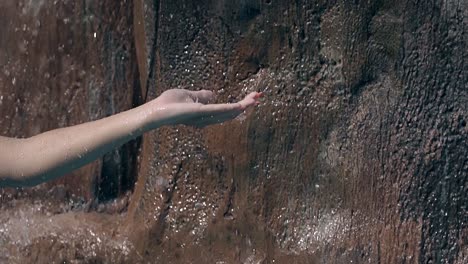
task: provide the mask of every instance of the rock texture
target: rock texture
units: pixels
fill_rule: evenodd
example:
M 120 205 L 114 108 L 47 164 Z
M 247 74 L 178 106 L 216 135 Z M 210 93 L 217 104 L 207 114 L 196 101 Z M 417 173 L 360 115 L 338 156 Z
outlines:
M 26 137 L 59 127 L 63 127 L 101 118 L 130 108 L 141 100 L 140 91 L 133 88 L 138 86 L 138 73 L 134 48 L 132 11 L 131 7 L 112 1 L 96 3 L 89 1 L 41 1 L 3 1 L 0 5 L 2 15 L 1 22 L 3 26 L 0 30 L 0 92 L 1 134 L 5 136 Z M 135 163 L 136 143 L 132 143 L 107 155 L 102 159 L 64 178 L 38 188 L 42 191 L 50 189 L 53 185 L 62 185 L 74 197 L 88 200 L 94 197 L 115 197 L 132 188 L 135 180 Z
M 55 1 L 0 2 L 2 13 L 0 35 L 0 106 L 2 135 L 29 136 L 46 130 L 99 118 L 148 101 L 169 88 L 210 89 L 217 91 L 219 101 L 234 101 L 251 91 L 263 91 L 266 97 L 258 108 L 228 123 L 199 130 L 186 127 L 163 128 L 146 134 L 139 142 L 133 142 L 68 177 L 32 190 L 2 190 L 0 242 L 7 246 L 0 251 L 3 259 L 10 261 L 109 263 L 357 263 L 466 263 L 468 259 L 468 160 L 467 129 L 468 109 L 467 28 L 468 5 L 465 0 L 427 1 L 282 1 L 278 0 L 194 1 Z M 14 219 L 32 219 L 20 228 Z M 34 230 L 28 237 L 17 230 Z

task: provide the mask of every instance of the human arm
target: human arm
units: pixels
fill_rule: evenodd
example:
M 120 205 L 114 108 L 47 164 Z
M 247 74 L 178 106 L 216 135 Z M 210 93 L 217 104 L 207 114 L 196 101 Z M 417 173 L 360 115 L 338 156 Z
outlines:
M 252 93 L 248 95 L 240 102 L 231 104 L 208 104 L 214 95 L 209 91 L 192 91 L 177 89 L 165 91 L 160 97 L 143 105 L 103 119 L 74 126 L 53 130 L 25 139 L 17 139 L 0 137 L 0 187 L 10 187 L 33 186 L 57 178 L 94 160 L 113 149 L 137 137 L 150 130 L 166 125 L 182 124 L 200 127 L 226 121 L 235 117 L 251 106 L 255 105 L 260 95 L 259 93 Z

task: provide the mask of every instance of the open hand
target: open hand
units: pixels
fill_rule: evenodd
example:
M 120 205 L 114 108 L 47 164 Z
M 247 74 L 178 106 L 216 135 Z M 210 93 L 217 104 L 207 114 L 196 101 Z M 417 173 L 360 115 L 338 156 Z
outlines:
M 206 90 L 196 91 L 192 91 L 181 89 L 171 89 L 163 93 L 157 98 L 147 104 L 150 108 L 155 121 L 162 125 L 172 125 L 181 124 L 199 127 L 203 127 L 209 125 L 223 122 L 234 118 L 248 108 L 257 104 L 262 93 L 254 92 L 250 93 L 242 100 L 236 103 L 218 104 L 210 104 L 213 98 L 213 92 Z
M 25 139 L 16 139 L 0 137 L 0 187 L 14 187 L 33 186 L 59 177 L 94 160 L 109 151 L 150 130 L 155 129 L 163 125 L 171 125 L 182 124 L 200 127 L 222 122 L 232 119 L 249 107 L 254 106 L 262 93 L 251 93 L 238 103 L 226 104 L 209 104 L 213 97 L 212 91 L 191 91 L 179 89 L 174 89 L 165 92 L 157 98 L 141 106 L 98 120 L 70 127 L 62 128 L 50 131 Z

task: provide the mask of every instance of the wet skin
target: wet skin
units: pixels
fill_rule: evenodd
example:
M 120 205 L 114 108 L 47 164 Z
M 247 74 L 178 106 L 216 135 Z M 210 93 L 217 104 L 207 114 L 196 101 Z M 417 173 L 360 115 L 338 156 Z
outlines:
M 14 187 L 33 186 L 59 177 L 86 164 L 91 162 L 113 149 L 149 131 L 165 125 L 176 125 L 181 124 L 198 127 L 221 123 L 233 119 L 248 108 L 258 104 L 261 93 L 253 92 L 237 103 L 223 104 L 210 104 L 214 96 L 212 92 L 207 90 L 191 91 L 180 89 L 172 89 L 163 93 L 157 98 L 145 104 L 135 108 L 103 119 L 74 126 L 50 131 L 28 138 L 23 139 L 0 137 L 0 187 Z

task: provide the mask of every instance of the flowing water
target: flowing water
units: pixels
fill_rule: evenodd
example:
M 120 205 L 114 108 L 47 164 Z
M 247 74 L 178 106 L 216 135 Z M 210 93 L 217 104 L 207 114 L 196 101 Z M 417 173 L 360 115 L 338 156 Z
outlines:
M 32 188 L 0 190 L 0 263 L 468 263 L 468 169 L 467 122 L 468 116 L 467 25 L 468 7 L 464 1 L 324 1 L 320 0 L 152 1 L 142 0 L 102 1 L 2 0 L 0 8 L 0 136 L 27 137 L 49 130 L 95 120 L 138 106 L 155 98 L 164 91 L 173 88 L 214 90 L 218 102 L 235 102 L 253 90 L 265 93 L 261 104 L 230 122 L 201 129 L 182 126 L 160 128 L 109 153 L 98 160 L 60 179 Z

